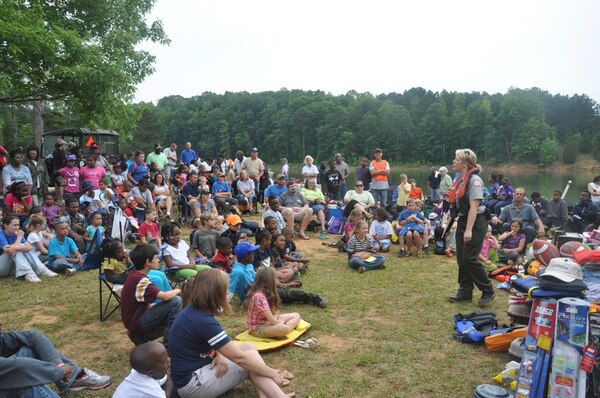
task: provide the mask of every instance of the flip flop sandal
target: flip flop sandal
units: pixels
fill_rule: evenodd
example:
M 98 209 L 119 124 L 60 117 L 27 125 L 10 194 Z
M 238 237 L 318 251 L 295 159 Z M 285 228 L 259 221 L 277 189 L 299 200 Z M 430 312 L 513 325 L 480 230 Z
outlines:
M 299 340 L 295 341 L 293 345 L 301 348 L 308 349 L 312 349 L 316 347 L 317 345 L 317 340 L 312 338 L 305 341 Z

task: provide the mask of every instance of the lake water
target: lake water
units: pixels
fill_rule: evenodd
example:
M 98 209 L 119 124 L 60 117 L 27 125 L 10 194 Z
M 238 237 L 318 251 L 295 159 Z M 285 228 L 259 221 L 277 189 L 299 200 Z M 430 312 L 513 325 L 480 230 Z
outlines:
M 511 181 L 511 186 L 516 187 L 521 186 L 525 188 L 527 192 L 527 197 L 532 192 L 537 191 L 541 193 L 543 197 L 550 199 L 554 190 L 564 190 L 569 180 L 573 181 L 566 195 L 566 202 L 570 205 L 578 201 L 581 191 L 586 190 L 588 183 L 592 181 L 594 176 L 600 173 L 589 170 L 565 171 L 556 170 L 552 171 L 498 171 L 491 168 L 487 169 L 484 166 L 483 177 L 488 189 L 490 184 L 486 182 L 489 173 L 502 174 Z M 406 174 L 410 178 L 415 178 L 417 182 L 417 186 L 421 187 L 427 196 L 427 178 L 429 174 L 429 168 L 417 169 L 402 169 L 392 167 L 390 178 L 390 185 L 395 187 L 398 183 L 400 174 Z M 290 176 L 297 178 L 301 178 L 301 166 L 290 165 Z M 355 178 L 354 171 L 357 166 L 350 165 L 351 175 L 348 183 L 349 187 L 354 185 Z M 277 168 L 274 173 L 276 174 L 281 170 Z M 451 177 L 453 174 L 451 170 Z

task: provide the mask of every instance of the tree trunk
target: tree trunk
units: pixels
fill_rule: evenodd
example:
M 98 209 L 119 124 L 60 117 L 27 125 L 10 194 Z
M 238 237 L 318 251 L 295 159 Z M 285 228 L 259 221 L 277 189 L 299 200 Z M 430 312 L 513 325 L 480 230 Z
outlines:
M 41 147 L 42 135 L 44 130 L 44 126 L 43 115 L 44 107 L 43 102 L 38 100 L 39 101 L 33 101 L 33 129 L 35 140 L 35 144 L 39 147 Z

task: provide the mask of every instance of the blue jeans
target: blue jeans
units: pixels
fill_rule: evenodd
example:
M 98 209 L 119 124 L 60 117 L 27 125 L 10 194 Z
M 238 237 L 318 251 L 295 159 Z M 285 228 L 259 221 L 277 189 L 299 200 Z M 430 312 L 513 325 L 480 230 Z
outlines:
M 31 387 L 4 391 L 0 392 L 0 397 L 39 398 L 60 398 L 60 396 L 46 385 L 40 385 Z M 61 355 L 62 362 L 73 367 L 73 372 L 70 379 L 66 381 L 61 380 L 55 383 L 61 392 L 62 391 L 69 387 L 74 381 L 80 372 L 80 368 L 70 360 Z M 40 359 L 36 352 L 31 348 L 27 346 L 23 346 L 15 355 L 16 357 Z
M 248 237 L 249 236 L 255 236 L 258 231 L 260 227 L 258 223 L 254 221 L 243 221 L 240 229 L 240 233 L 246 233 Z
M 441 193 L 439 188 L 435 189 L 431 189 L 431 201 L 439 201 L 441 198 Z
M 347 192 L 347 185 L 345 181 L 343 181 L 340 186 L 338 191 L 339 199 L 335 199 L 338 200 L 342 200 Z
M 73 264 L 69 262 L 65 259 L 57 259 L 50 265 L 48 265 L 48 268 L 54 272 L 59 273 L 63 273 L 68 268 L 72 268 L 77 269 L 80 267 L 77 265 Z
M 379 200 L 379 207 L 381 207 L 385 208 L 385 207 L 387 203 L 387 193 L 388 189 L 373 189 L 372 187 L 370 191 L 374 199 L 376 205 Z
M 246 200 L 248 201 L 250 206 L 252 206 L 252 205 L 257 198 L 258 197 L 254 194 L 249 195 L 248 199 L 242 194 L 238 194 L 237 197 L 240 200 Z
M 162 302 L 151 307 L 142 313 L 139 319 L 142 333 L 145 334 L 158 327 L 165 326 L 163 344 L 168 346 L 168 336 L 170 328 L 181 308 L 181 298 L 178 296 L 174 296 L 170 301 Z
M 385 257 L 381 256 L 374 256 L 375 260 L 372 262 L 367 262 L 363 259 L 358 257 L 352 257 L 348 262 L 349 267 L 355 270 L 359 269 L 360 267 L 364 267 L 366 271 L 368 271 L 380 268 L 385 262 Z

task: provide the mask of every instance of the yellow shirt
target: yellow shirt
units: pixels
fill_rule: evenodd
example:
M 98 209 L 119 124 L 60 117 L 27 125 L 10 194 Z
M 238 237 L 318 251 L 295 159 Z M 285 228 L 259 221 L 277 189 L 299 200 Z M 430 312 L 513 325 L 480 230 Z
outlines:
M 120 274 L 126 271 L 128 267 L 127 266 L 123 261 L 119 261 L 115 259 L 109 258 L 108 258 L 103 261 L 102 265 L 102 269 L 103 271 L 108 270 L 114 271 L 116 274 Z
M 406 206 L 406 202 L 409 197 L 409 195 L 411 191 L 411 187 L 410 183 L 407 182 L 403 184 L 401 182 L 398 186 L 398 194 L 397 205 L 400 206 Z

